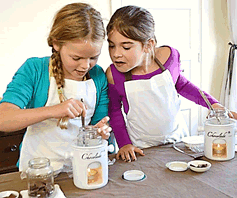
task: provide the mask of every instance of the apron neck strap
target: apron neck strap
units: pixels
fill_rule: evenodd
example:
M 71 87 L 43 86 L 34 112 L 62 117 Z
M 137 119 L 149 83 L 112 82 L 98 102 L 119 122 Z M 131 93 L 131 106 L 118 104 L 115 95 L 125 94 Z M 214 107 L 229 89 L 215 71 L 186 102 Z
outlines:
M 125 73 L 125 83 L 127 81 L 131 81 L 132 79 L 132 77 L 131 70 Z M 157 58 L 155 57 L 154 61 L 155 59 L 155 61 L 161 69 L 162 71 L 162 72 L 166 70 L 165 68 Z
M 125 73 L 125 81 L 131 81 L 132 79 L 132 77 L 131 70 Z
M 166 70 L 165 68 L 157 58 L 155 57 L 154 61 L 155 59 L 155 61 L 161 69 L 162 71 L 162 72 Z
M 88 71 L 85 76 L 86 77 L 86 81 L 87 80 L 91 79 L 89 72 L 90 71 Z

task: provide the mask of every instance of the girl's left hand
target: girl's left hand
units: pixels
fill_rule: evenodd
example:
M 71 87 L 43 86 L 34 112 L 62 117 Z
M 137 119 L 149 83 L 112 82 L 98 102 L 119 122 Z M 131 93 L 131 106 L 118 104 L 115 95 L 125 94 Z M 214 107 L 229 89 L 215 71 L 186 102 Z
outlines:
M 229 117 L 237 120 L 237 113 L 229 110 L 227 109 Z M 213 105 L 212 103 L 212 107 L 215 109 L 216 107 L 217 109 L 220 108 L 220 109 L 225 108 L 224 106 L 218 103 L 214 103 Z
M 237 113 L 232 111 L 228 110 L 228 114 L 230 118 L 237 120 Z
M 100 134 L 101 135 L 103 139 L 108 139 L 110 137 L 110 133 L 112 130 L 113 129 L 109 126 L 108 121 L 111 119 L 107 116 L 105 117 L 99 121 L 96 125 L 93 126 L 98 127 L 98 132 L 97 130 L 98 134 Z

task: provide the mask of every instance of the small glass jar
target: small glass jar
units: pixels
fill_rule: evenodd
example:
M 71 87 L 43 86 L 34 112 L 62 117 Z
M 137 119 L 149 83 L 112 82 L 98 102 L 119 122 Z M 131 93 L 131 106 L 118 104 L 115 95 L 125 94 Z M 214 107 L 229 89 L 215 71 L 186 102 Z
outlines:
M 96 146 L 102 144 L 102 138 L 97 132 L 98 128 L 91 126 L 93 125 L 87 125 L 89 126 L 81 127 L 79 129 L 79 133 L 77 139 L 77 146 L 85 146 L 83 147 Z
M 50 165 L 50 161 L 48 158 L 42 157 L 40 158 L 35 158 L 30 160 L 28 164 L 29 166 L 26 172 L 27 176 L 28 186 L 28 196 L 31 198 L 36 198 L 40 197 L 45 198 L 51 197 L 52 194 L 53 196 L 54 190 L 54 182 L 53 169 Z
M 224 107 L 222 108 L 215 108 L 215 109 L 210 111 L 209 116 L 208 114 L 207 119 L 209 119 L 210 120 L 212 124 L 228 124 L 229 122 L 229 111 Z
M 213 110 L 211 110 L 209 116 L 208 114 L 208 118 L 214 118 L 219 117 L 221 119 L 228 119 L 229 117 L 228 113 L 230 112 L 225 108 L 224 107 L 222 108 L 216 108 Z

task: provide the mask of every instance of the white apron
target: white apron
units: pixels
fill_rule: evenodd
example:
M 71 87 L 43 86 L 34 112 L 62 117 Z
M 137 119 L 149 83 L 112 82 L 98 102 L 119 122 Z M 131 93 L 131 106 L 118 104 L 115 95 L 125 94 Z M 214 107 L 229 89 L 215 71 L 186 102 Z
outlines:
M 180 110 L 180 106 L 181 102 L 179 98 L 171 75 L 169 70 L 164 70 L 161 74 L 154 76 L 150 79 L 129 81 L 125 82 L 125 89 L 128 101 L 129 107 L 129 111 L 127 115 L 127 129 L 131 140 L 134 146 L 141 148 L 145 148 L 159 145 L 167 143 L 169 139 L 173 139 L 177 141 L 180 141 L 182 137 L 188 135 L 188 131 L 187 127 Z
M 81 117 L 73 119 L 69 119 L 68 129 L 62 129 L 57 126 L 58 119 L 49 119 L 35 124 L 28 127 L 22 143 L 22 147 L 20 156 L 19 167 L 19 171 L 25 171 L 28 167 L 28 161 L 35 157 L 46 157 L 50 159 L 52 163 L 55 161 L 59 162 L 64 163 L 65 152 L 69 152 L 70 147 L 69 146 L 72 141 L 77 137 L 79 131 L 79 127 L 81 127 Z M 96 87 L 92 79 L 85 81 L 76 81 L 68 79 L 65 79 L 65 83 L 64 94 L 68 99 L 72 98 L 80 100 L 82 97 L 84 100 L 84 102 L 88 107 L 85 119 L 85 124 L 88 125 L 89 124 L 94 113 L 96 102 Z M 57 87 L 56 82 L 54 77 L 50 77 L 50 85 L 47 102 L 45 106 L 50 106 L 55 105 L 60 103 L 57 91 Z

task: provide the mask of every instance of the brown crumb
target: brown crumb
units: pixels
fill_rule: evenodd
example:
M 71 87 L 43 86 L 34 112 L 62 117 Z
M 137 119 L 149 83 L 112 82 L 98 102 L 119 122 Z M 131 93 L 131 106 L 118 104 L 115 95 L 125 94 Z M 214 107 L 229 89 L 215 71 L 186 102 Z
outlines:
M 16 198 L 16 196 L 12 194 L 11 194 L 8 196 L 2 197 L 5 198 Z

